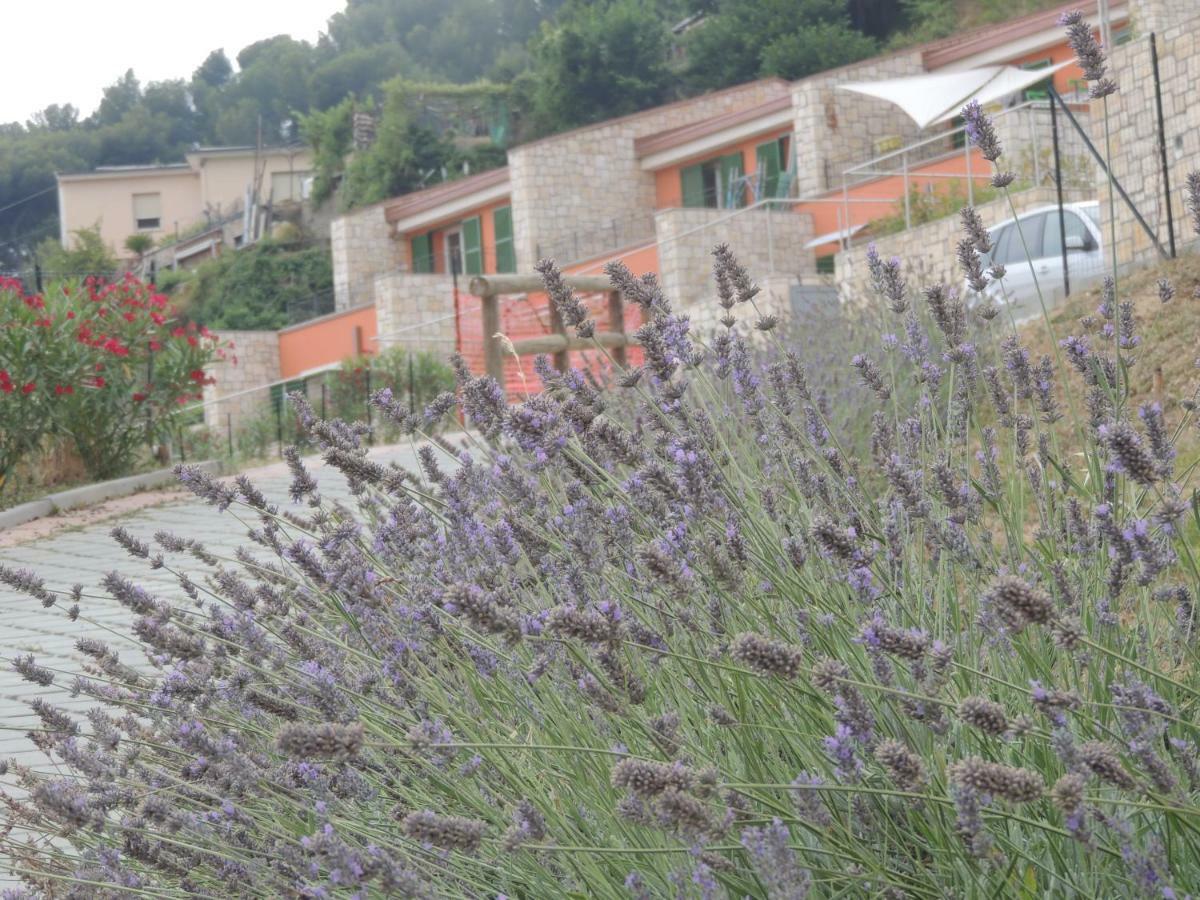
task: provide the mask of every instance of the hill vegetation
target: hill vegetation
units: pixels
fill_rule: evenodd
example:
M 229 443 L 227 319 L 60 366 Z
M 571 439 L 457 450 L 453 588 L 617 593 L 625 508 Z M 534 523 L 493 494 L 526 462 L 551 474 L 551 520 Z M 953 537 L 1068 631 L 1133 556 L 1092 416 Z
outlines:
M 309 140 L 318 148 L 326 193 L 344 175 L 346 204 L 363 203 L 500 162 L 505 145 L 764 75 L 794 78 L 874 54 L 893 45 L 940 36 L 968 23 L 1000 19 L 1049 3 L 1041 0 L 766 0 L 358 0 L 330 18 L 326 31 L 315 44 L 277 34 L 229 54 L 216 48 L 190 76 L 142 84 L 132 68 L 105 90 L 99 107 L 88 117 L 69 104 L 54 104 L 32 114 L 27 121 L 0 125 L 0 270 L 18 270 L 29 263 L 39 240 L 58 235 L 54 173 L 87 170 L 95 166 L 174 161 L 192 144 L 241 145 L 263 141 Z M 415 86 L 468 86 L 464 91 L 488 102 L 504 121 L 489 142 L 464 149 L 458 133 L 430 126 L 413 100 Z M 350 116 L 355 105 L 379 114 L 379 142 L 344 173 L 340 163 L 350 145 Z

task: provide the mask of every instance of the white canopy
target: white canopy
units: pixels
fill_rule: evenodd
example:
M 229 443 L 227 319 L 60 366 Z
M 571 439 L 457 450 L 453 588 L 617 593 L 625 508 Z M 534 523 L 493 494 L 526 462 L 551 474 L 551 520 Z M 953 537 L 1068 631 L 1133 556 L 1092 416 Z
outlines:
M 991 66 L 952 72 L 940 72 L 869 82 L 861 82 L 838 85 L 842 89 L 886 100 L 898 106 L 922 129 L 930 125 L 955 118 L 965 104 L 973 99 L 984 105 L 1001 99 L 1038 83 L 1073 61 L 1067 60 L 1056 65 L 1038 69 L 1021 69 L 1011 66 Z

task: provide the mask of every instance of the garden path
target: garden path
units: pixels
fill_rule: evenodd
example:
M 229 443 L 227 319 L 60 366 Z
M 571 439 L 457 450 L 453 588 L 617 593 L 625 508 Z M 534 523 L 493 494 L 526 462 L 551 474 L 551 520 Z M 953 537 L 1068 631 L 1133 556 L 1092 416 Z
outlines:
M 230 511 L 220 513 L 188 494 L 177 499 L 0 550 L 0 565 L 33 570 L 53 590 L 69 590 L 74 583 L 84 584 L 83 614 L 99 625 L 68 621 L 65 604 L 46 610 L 35 600 L 0 585 L 0 760 L 10 759 L 40 768 L 48 763 L 31 744 L 25 732 L 38 722 L 26 704 L 37 696 L 71 712 L 81 712 L 95 703 L 87 697 L 70 697 L 69 690 L 74 674 L 82 671 L 75 643 L 82 636 L 105 640 L 131 665 L 144 664 L 145 658 L 129 635 L 133 615 L 99 588 L 101 577 L 114 569 L 162 599 L 185 599 L 176 579 L 164 570 L 151 571 L 146 561 L 130 557 L 110 536 L 111 529 L 120 523 L 136 537 L 149 543 L 156 531 L 163 530 L 197 540 L 218 556 L 231 558 L 237 547 L 249 543 L 245 528 Z M 256 485 L 282 509 L 299 509 L 288 500 L 289 473 L 283 462 L 247 471 Z M 44 688 L 23 680 L 12 670 L 11 659 L 31 652 L 39 665 L 58 671 L 55 684 Z M 348 500 L 349 490 L 341 475 L 314 457 L 305 461 L 319 482 L 323 498 Z M 395 462 L 415 472 L 417 464 L 414 446 L 406 444 L 373 448 L 371 458 L 381 462 Z M 170 566 L 198 578 L 204 567 L 190 558 L 171 553 Z

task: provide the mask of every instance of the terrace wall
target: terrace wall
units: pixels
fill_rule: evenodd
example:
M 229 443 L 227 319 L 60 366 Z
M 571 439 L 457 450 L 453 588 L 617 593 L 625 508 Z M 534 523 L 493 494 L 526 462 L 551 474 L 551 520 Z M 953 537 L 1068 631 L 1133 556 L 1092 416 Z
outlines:
M 385 219 L 385 206 L 381 203 L 356 210 L 333 220 L 330 226 L 330 239 L 334 276 L 335 310 L 340 311 L 373 302 L 373 289 L 376 277 L 387 272 L 396 271 L 408 265 L 407 242 L 395 240 Z
M 266 412 L 271 395 L 268 390 L 259 390 L 217 403 L 212 402 L 240 392 L 260 387 L 280 379 L 279 337 L 275 331 L 222 331 L 218 336 L 222 342 L 231 341 L 234 346 L 225 359 L 215 361 L 205 370 L 217 380 L 203 388 L 205 425 L 214 430 L 224 430 L 228 421 L 226 416 L 232 416 L 232 425 L 235 430 L 242 423 Z

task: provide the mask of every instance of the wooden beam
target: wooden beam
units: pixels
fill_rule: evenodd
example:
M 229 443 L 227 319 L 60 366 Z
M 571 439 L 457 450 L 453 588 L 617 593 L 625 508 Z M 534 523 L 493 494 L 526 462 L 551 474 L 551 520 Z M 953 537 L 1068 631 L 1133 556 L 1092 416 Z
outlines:
M 558 334 L 547 334 L 547 335 L 513 341 L 513 347 L 519 355 L 554 354 L 564 353 L 570 350 L 582 350 L 595 349 L 596 343 L 591 339 L 585 339 Z M 597 332 L 594 339 L 603 347 L 611 349 L 621 348 L 639 343 L 634 336 L 614 332 Z
M 545 292 L 544 284 L 540 276 L 535 275 L 478 275 L 471 278 L 468 289 L 471 294 L 481 297 L 489 297 L 505 294 L 516 294 Z M 603 276 L 591 276 L 563 275 L 564 282 L 574 290 L 583 293 L 605 293 L 611 291 L 612 285 L 608 278 Z
M 625 312 L 622 294 L 618 291 L 609 291 L 608 298 L 609 328 L 616 333 L 625 334 Z M 627 365 L 626 344 L 613 347 L 612 355 L 615 362 L 622 366 Z
M 501 331 L 499 301 L 496 296 L 487 296 L 482 298 L 482 327 L 485 352 L 485 365 L 488 374 L 504 386 L 503 353 L 499 340 L 493 336 Z

